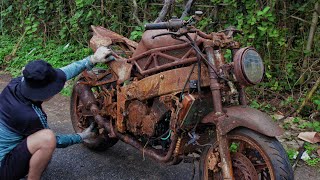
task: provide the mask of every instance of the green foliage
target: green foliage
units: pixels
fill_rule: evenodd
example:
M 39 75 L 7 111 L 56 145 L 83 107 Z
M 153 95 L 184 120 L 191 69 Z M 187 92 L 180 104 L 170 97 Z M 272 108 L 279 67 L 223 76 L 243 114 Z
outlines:
M 294 149 L 288 149 L 286 150 L 289 160 L 294 160 L 298 154 L 298 153 L 299 152 Z
M 318 145 L 309 143 L 306 143 L 304 147 L 306 150 L 307 154 L 311 156 L 311 158 L 306 160 L 306 163 L 310 166 L 315 166 L 319 165 L 320 161 L 320 158 L 318 157 L 312 157 L 313 152 L 314 153 L 316 154 L 316 150 L 318 149 Z
M 320 111 L 320 90 L 314 94 L 316 94 L 317 95 L 313 96 L 312 101 L 315 106 L 316 106 L 316 110 Z
M 0 68 L 4 66 L 5 65 L 4 58 L 6 55 L 10 54 L 13 48 L 14 48 L 14 44 L 15 44 L 17 40 L 15 39 L 13 39 L 8 36 L 1 36 L 0 47 Z
M 318 121 L 315 121 L 311 122 L 305 122 L 299 125 L 298 127 L 302 129 L 306 129 L 307 128 L 311 130 L 312 131 L 320 132 L 320 122 Z
M 276 110 L 276 108 L 270 104 L 264 102 L 260 104 L 257 100 L 253 100 L 252 102 L 251 100 L 250 107 L 257 109 L 260 109 L 267 112 L 271 112 Z
M 320 164 L 320 158 L 312 158 L 307 160 L 306 159 L 306 163 L 310 166 L 316 166 Z
M 7 66 L 6 70 L 10 72 L 15 76 L 19 75 L 22 67 L 26 65 L 29 61 L 38 59 L 42 59 L 47 61 L 55 67 L 57 68 L 68 64 L 73 61 L 79 60 L 85 57 L 91 53 L 91 50 L 87 48 L 84 48 L 78 45 L 64 44 L 57 44 L 56 41 L 48 41 L 45 46 L 42 43 L 43 40 L 40 38 L 28 38 L 22 42 L 21 47 L 17 53 L 16 57 L 11 60 Z M 1 59 L 4 57 L 0 57 Z
M 240 144 L 241 143 L 238 143 L 232 142 L 229 148 L 230 150 L 230 152 L 234 153 L 238 151 Z
M 144 26 L 140 27 L 141 26 L 135 26 L 133 31 L 131 32 L 130 37 L 131 40 L 138 41 L 140 40 L 144 31 Z

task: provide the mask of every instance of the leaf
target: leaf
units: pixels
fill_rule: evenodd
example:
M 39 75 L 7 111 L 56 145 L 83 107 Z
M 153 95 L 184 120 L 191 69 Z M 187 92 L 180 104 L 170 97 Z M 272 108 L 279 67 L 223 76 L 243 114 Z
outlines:
M 92 11 L 90 10 L 87 15 L 86 18 L 87 21 L 89 17 L 90 18 L 92 15 Z
M 31 26 L 27 26 L 25 29 L 25 31 L 29 31 L 32 27 Z
M 272 75 L 269 73 L 267 72 L 265 73 L 267 78 L 270 79 L 272 78 Z
M 255 100 L 251 102 L 250 107 L 255 108 L 259 108 L 260 106 L 260 104 Z
M 258 26 L 257 28 L 261 31 L 265 32 L 265 31 L 269 28 L 265 27 Z
M 263 13 L 265 13 L 271 9 L 269 8 L 271 7 L 267 6 L 263 9 Z
M 251 34 L 247 37 L 250 39 L 254 39 L 255 38 L 255 34 Z

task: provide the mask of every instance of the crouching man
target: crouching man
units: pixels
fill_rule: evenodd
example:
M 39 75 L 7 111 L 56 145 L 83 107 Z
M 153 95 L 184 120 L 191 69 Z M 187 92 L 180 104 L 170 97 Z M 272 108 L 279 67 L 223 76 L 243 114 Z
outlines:
M 91 69 L 96 63 L 107 62 L 107 57 L 111 54 L 110 50 L 104 47 L 100 47 L 93 55 L 79 61 L 70 64 L 59 69 L 55 69 L 48 63 L 42 60 L 32 61 L 25 66 L 22 77 L 14 78 L 5 88 L 0 95 L 0 180 L 14 180 L 22 178 L 28 174 L 28 180 L 39 180 L 43 172 L 51 159 L 55 148 L 61 148 L 83 142 L 84 139 L 90 138 L 95 135 L 91 131 L 93 128 L 93 124 L 81 133 L 64 135 L 56 135 L 48 126 L 46 113 L 42 110 L 42 102 L 47 101 L 62 90 L 66 81 L 76 76 L 86 69 Z

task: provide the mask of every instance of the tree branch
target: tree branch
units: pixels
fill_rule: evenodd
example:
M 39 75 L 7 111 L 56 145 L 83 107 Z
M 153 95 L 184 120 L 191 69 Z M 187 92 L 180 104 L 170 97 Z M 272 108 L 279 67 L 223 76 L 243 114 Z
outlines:
M 143 23 L 140 21 L 140 20 L 138 16 L 138 6 L 136 0 L 132 0 L 133 6 L 133 17 L 140 27 Z
M 320 9 L 319 2 L 316 2 L 315 4 L 314 11 L 313 15 L 312 22 L 309 33 L 308 41 L 307 44 L 306 51 L 309 52 L 311 51 L 312 45 L 314 39 L 314 35 L 316 31 L 317 27 L 318 19 L 318 13 L 317 13 Z M 303 69 L 307 69 L 309 62 L 309 54 L 308 56 L 304 58 L 302 66 Z M 300 80 L 300 84 L 302 84 L 304 82 L 305 78 L 304 74 Z
M 312 96 L 314 92 L 315 92 L 318 87 L 320 83 L 320 77 L 319 77 L 316 82 L 315 84 L 307 95 L 306 97 L 296 112 L 298 113 L 296 114 L 299 114 L 304 106 L 305 106 L 306 102 L 309 101 L 309 100 Z
M 182 19 L 187 16 L 190 12 L 190 10 L 192 6 L 195 1 L 196 0 L 188 0 L 188 1 L 185 6 L 185 8 L 180 18 L 181 19 Z
M 173 5 L 174 1 L 175 0 L 165 0 L 163 7 L 159 14 L 158 18 L 153 22 L 155 23 L 162 22 L 167 14 L 168 14 L 168 12 L 171 6 Z

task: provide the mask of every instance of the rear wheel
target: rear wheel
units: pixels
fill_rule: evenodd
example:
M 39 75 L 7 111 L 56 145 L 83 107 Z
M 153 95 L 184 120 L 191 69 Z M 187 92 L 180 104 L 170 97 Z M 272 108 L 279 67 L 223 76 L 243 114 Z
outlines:
M 79 82 L 83 81 L 80 76 L 78 81 L 74 85 L 71 97 L 70 106 L 70 112 L 72 124 L 74 129 L 77 133 L 81 132 L 91 124 L 94 120 L 92 113 L 88 110 L 87 111 L 79 98 L 79 95 L 75 88 Z M 90 149 L 98 151 L 103 151 L 111 147 L 117 143 L 119 139 L 115 138 L 111 138 L 108 136 L 108 132 L 104 129 L 99 129 L 98 133 L 99 135 L 94 138 L 89 139 L 84 141 L 84 145 Z
M 235 130 L 228 134 L 228 140 L 231 147 L 230 147 L 232 162 L 234 176 L 236 180 L 254 180 L 258 179 L 263 180 L 293 180 L 293 172 L 285 151 L 280 143 L 274 138 L 263 135 L 248 129 L 243 128 Z M 219 162 L 219 156 L 217 151 L 217 147 L 211 146 L 207 146 L 201 154 L 199 173 L 201 179 L 223 179 L 221 171 L 217 166 L 217 162 Z

